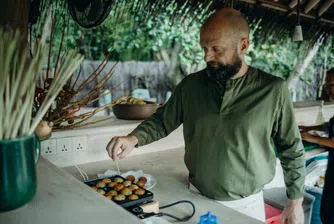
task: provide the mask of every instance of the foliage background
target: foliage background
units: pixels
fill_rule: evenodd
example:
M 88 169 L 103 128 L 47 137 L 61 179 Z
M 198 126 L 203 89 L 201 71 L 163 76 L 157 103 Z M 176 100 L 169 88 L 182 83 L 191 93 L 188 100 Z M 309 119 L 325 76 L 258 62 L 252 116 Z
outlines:
M 64 42 L 66 48 L 74 48 L 78 42 L 78 50 L 84 55 L 86 60 L 103 60 L 109 51 L 112 50 L 109 60 L 114 61 L 165 61 L 176 64 L 173 74 L 174 85 L 178 83 L 182 77 L 201 68 L 205 67 L 203 60 L 203 52 L 199 44 L 199 31 L 202 21 L 194 19 L 187 18 L 175 21 L 170 19 L 175 9 L 174 5 L 168 5 L 164 13 L 157 17 L 151 18 L 143 12 L 135 15 L 120 8 L 121 6 L 116 9 L 124 12 L 119 15 L 119 11 L 113 10 L 105 21 L 98 27 L 91 29 L 85 29 L 81 28 L 70 18 L 66 19 Z M 306 40 L 300 43 L 296 42 L 292 42 L 290 36 L 278 41 L 273 35 L 261 43 L 256 31 L 263 29 L 255 24 L 250 24 L 251 28 L 251 33 L 250 38 L 252 43 L 247 54 L 247 62 L 253 66 L 272 74 L 287 79 L 293 72 L 298 62 L 304 60 L 305 54 L 311 47 Z M 308 85 L 318 85 L 318 81 L 314 77 L 321 71 L 334 67 L 334 52 L 333 47 L 334 39 L 331 35 L 322 45 L 316 55 L 300 78 L 302 82 Z M 58 45 L 61 41 L 61 33 L 57 32 L 54 37 L 54 45 Z M 173 57 L 177 54 L 177 60 Z M 198 18 L 203 18 L 199 14 Z

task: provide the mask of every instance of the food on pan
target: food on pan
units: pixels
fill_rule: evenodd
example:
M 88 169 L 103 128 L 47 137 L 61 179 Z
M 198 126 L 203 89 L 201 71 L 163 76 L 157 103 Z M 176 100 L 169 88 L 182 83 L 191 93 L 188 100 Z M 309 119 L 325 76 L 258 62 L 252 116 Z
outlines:
M 132 182 L 130 183 L 134 183 L 135 181 L 135 177 L 132 175 L 130 175 L 125 178 L 130 181 Z
M 96 191 L 99 189 L 95 186 L 92 186 L 91 188 Z
M 110 178 L 106 178 L 101 181 L 107 184 L 111 183 L 112 182 Z
M 126 187 L 132 186 L 130 185 L 132 184 L 131 181 L 127 180 L 128 181 L 124 181 L 123 185 Z
M 138 200 L 139 199 L 138 195 L 132 194 L 134 195 L 130 195 L 129 198 L 128 196 L 129 200 L 135 201 L 133 200 Z
M 137 185 L 133 184 L 130 186 L 130 190 L 134 191 L 135 190 L 139 189 L 139 187 Z
M 122 178 L 118 177 L 117 176 L 114 180 L 114 182 L 118 183 L 119 184 L 124 182 L 124 180 Z
M 116 196 L 115 195 L 114 200 L 118 201 L 122 201 L 126 199 L 125 195 L 121 194 L 120 194 Z
M 118 185 L 115 185 L 114 189 L 117 191 L 119 191 L 123 189 L 125 187 L 121 184 L 116 184 Z
M 123 195 L 127 196 L 132 195 L 132 191 L 128 188 L 124 188 L 121 192 Z
M 141 181 L 145 183 L 147 182 L 147 178 L 145 177 L 139 177 L 138 181 Z
M 108 185 L 108 187 L 112 187 L 112 188 L 116 185 L 118 184 L 115 182 L 110 182 Z
M 117 196 L 118 194 L 116 190 L 112 190 L 107 193 L 108 194 L 112 196 Z
M 103 182 L 101 181 L 97 183 L 96 186 L 96 187 L 101 188 L 103 188 L 107 185 Z
M 140 181 L 139 180 L 136 184 L 140 187 L 144 187 L 145 183 L 146 182 Z
M 134 191 L 136 192 L 133 192 L 137 195 L 141 195 L 145 194 L 145 190 L 140 188 Z
M 105 194 L 104 196 L 109 199 L 112 199 L 112 196 L 108 194 Z
M 104 190 L 100 189 L 98 189 L 97 192 L 103 195 L 106 193 Z

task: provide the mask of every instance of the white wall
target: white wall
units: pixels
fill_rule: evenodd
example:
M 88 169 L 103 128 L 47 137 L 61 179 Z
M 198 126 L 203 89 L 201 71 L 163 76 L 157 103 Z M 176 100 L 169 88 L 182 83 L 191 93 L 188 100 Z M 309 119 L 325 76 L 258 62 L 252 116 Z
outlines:
M 110 159 L 107 154 L 106 149 L 107 144 L 113 136 L 119 136 L 126 135 L 132 131 L 141 121 L 131 121 L 115 119 L 114 118 L 98 124 L 92 125 L 74 130 L 59 131 L 53 132 L 51 138 L 42 142 L 42 148 L 43 156 L 50 161 L 61 167 L 76 164 L 81 164 Z M 176 148 L 184 146 L 183 133 L 182 125 L 167 137 L 151 144 L 135 149 L 129 156 L 159 151 Z M 304 124 L 311 125 L 315 123 L 318 110 L 318 106 L 313 107 L 301 108 L 295 108 L 297 122 L 300 124 Z M 334 105 L 324 105 L 324 112 L 327 121 L 334 115 Z M 75 146 L 78 142 L 84 144 L 83 151 L 77 151 Z M 68 145 L 68 152 L 61 152 L 60 147 L 64 144 Z M 47 147 L 58 149 L 52 151 L 54 154 L 45 153 Z M 93 119 L 102 118 L 104 117 L 97 117 Z
M 99 124 L 97 124 L 73 130 L 59 131 L 53 132 L 51 138 L 42 142 L 42 155 L 47 159 L 58 166 L 62 167 L 76 164 L 81 164 L 110 159 L 106 151 L 106 146 L 113 136 L 121 136 L 129 134 L 141 121 L 129 121 L 112 118 Z M 129 156 L 165 150 L 182 147 L 184 146 L 183 133 L 182 125 L 167 137 L 158 141 L 139 148 L 135 148 Z M 83 151 L 77 151 L 75 145 L 78 141 L 84 143 Z M 63 152 L 59 149 L 65 144 L 69 150 L 67 152 Z M 48 147 L 52 148 L 52 154 L 46 154 L 46 148 Z M 100 119 L 106 117 L 97 117 Z

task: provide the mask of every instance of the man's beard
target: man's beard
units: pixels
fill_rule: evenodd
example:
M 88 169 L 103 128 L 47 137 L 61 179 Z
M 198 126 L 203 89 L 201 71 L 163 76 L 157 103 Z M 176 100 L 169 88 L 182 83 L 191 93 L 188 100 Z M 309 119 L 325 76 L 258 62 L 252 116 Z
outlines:
M 213 61 L 208 62 L 207 65 L 207 69 L 206 69 L 208 77 L 212 79 L 213 80 L 220 82 L 224 82 L 228 80 L 234 76 L 240 71 L 242 64 L 242 63 L 239 57 L 235 54 L 234 62 L 231 64 L 223 64 L 219 62 Z M 218 65 L 218 67 L 213 67 L 213 65 Z

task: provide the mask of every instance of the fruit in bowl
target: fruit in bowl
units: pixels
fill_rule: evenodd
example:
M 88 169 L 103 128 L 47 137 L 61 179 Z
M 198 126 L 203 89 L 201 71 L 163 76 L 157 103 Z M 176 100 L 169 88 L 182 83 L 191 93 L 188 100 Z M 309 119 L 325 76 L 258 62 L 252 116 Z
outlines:
M 126 97 L 120 99 L 116 101 L 116 105 L 113 106 L 112 109 L 115 116 L 120 119 L 131 120 L 140 120 L 145 119 L 149 117 L 156 112 L 156 110 L 162 105 L 153 102 L 145 101 L 136 98 L 130 97 Z
M 129 96 L 130 97 L 123 97 L 117 100 L 116 103 L 117 104 L 121 104 L 136 105 L 141 105 L 146 104 L 146 102 L 140 99 Z

